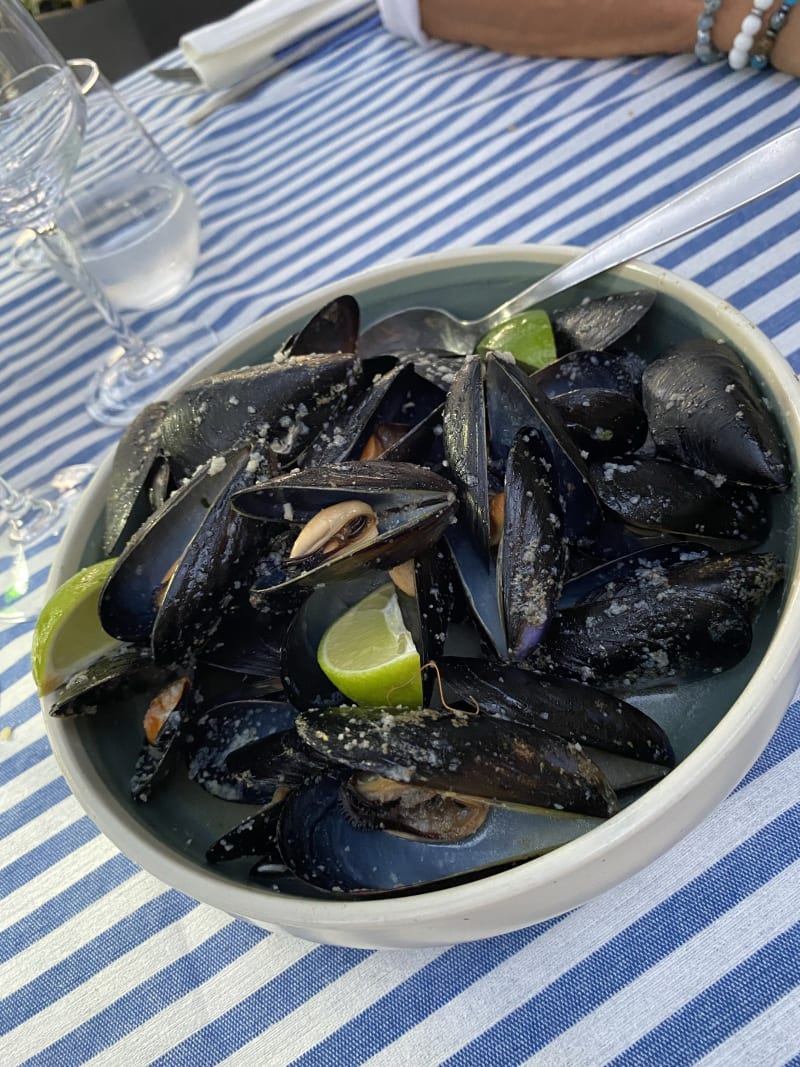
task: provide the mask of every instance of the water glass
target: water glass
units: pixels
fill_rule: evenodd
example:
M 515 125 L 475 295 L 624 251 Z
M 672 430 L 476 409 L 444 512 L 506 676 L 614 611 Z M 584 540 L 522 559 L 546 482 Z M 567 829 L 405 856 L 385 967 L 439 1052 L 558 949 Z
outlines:
M 200 231 L 197 210 L 192 194 L 159 147 L 91 60 L 79 59 L 68 62 L 80 84 L 87 108 L 86 131 L 78 165 L 56 214 L 57 224 L 70 235 L 85 265 L 101 285 L 110 301 L 118 308 L 145 309 L 168 303 L 188 285 L 199 259 Z M 16 248 L 16 263 L 22 269 L 49 266 L 31 233 Z

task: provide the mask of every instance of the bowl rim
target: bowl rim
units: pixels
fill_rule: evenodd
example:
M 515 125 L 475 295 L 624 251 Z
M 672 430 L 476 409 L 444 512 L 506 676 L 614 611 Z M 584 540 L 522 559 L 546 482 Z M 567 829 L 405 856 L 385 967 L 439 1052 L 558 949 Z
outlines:
M 99 777 L 89 774 L 71 720 L 52 718 L 43 707 L 46 729 L 58 765 L 84 811 L 117 848 L 163 882 L 228 913 L 278 928 L 379 931 L 442 923 L 457 914 L 484 912 L 513 897 L 554 886 L 601 860 L 599 875 L 587 889 L 564 895 L 562 904 L 547 913 L 557 915 L 617 884 L 651 862 L 702 820 L 748 771 L 777 727 L 800 679 L 800 661 L 796 655 L 794 638 L 800 618 L 800 582 L 784 598 L 781 614 L 767 650 L 749 682 L 715 728 L 668 775 L 649 790 L 645 796 L 603 824 L 529 863 L 461 885 L 393 898 L 389 909 L 386 900 L 319 900 L 266 892 L 261 886 L 240 884 L 178 853 L 146 832 Z M 220 345 L 162 394 L 162 399 L 244 354 L 260 340 L 346 291 L 355 295 L 420 273 L 487 262 L 560 263 L 580 251 L 572 246 L 532 245 L 491 245 L 451 249 L 376 266 L 314 290 L 257 320 Z M 636 261 L 608 273 L 678 299 L 707 321 L 718 321 L 729 339 L 744 351 L 772 395 L 782 400 L 780 416 L 797 469 L 800 446 L 800 384 L 786 360 L 767 337 L 737 309 L 698 284 L 652 264 Z M 48 596 L 76 569 L 85 541 L 85 529 L 100 512 L 111 467 L 113 446 L 98 468 L 66 530 L 50 572 L 46 591 Z M 674 825 L 659 836 L 645 832 L 671 811 Z M 634 837 L 643 845 L 635 856 L 623 853 Z M 495 932 L 519 928 L 525 922 L 504 926 L 499 923 Z M 462 941 L 476 936 L 467 924 Z M 530 923 L 548 917 L 538 911 Z M 798 563 L 794 559 L 786 571 L 793 573 Z

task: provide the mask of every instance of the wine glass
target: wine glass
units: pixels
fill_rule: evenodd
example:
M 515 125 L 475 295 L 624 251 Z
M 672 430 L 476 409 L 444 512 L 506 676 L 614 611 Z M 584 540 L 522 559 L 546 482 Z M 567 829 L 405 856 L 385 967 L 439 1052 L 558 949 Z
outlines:
M 33 19 L 16 0 L 0 0 L 0 226 L 27 227 L 36 233 L 40 247 L 62 278 L 66 278 L 92 303 L 114 335 L 115 344 L 92 382 L 87 408 L 98 422 L 123 426 L 162 387 L 212 348 L 214 336 L 210 330 L 196 324 L 178 326 L 150 343 L 130 330 L 93 274 L 87 270 L 76 247 L 55 221 L 56 210 L 65 196 L 68 180 L 77 163 L 86 122 L 86 105 L 76 78 Z

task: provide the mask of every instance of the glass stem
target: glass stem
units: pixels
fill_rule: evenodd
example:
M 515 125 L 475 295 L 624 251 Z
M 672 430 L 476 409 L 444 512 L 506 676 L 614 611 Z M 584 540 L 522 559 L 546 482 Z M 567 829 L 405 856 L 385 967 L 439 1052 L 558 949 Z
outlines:
M 120 358 L 126 365 L 126 375 L 133 379 L 149 377 L 154 365 L 160 362 L 162 354 L 158 348 L 149 345 L 128 328 L 100 285 L 85 265 L 75 245 L 65 232 L 59 228 L 55 222 L 50 221 L 35 228 L 42 249 L 59 277 L 80 291 L 92 304 L 112 331 L 121 350 Z

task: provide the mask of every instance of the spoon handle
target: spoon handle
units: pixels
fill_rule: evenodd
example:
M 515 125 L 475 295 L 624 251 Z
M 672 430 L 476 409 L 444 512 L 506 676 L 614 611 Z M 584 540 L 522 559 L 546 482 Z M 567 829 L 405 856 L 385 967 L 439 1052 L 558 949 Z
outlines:
M 491 315 L 492 325 L 503 321 L 512 315 L 620 264 L 628 261 L 714 221 L 755 200 L 800 175 L 800 126 L 796 126 L 744 155 L 654 210 L 645 214 L 546 276 L 504 304 Z

